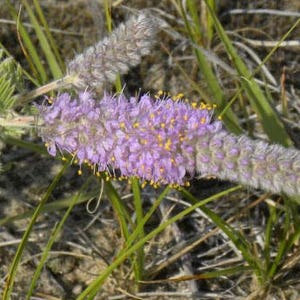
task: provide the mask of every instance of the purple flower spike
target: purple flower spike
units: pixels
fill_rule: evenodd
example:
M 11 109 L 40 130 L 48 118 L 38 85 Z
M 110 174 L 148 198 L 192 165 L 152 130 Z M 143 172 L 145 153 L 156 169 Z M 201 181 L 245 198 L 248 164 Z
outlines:
M 95 101 L 88 91 L 73 99 L 66 93 L 59 95 L 52 106 L 39 106 L 40 113 L 43 124 L 40 131 L 40 135 L 46 143 L 49 153 L 54 156 L 59 152 L 67 152 L 77 157 L 79 164 L 87 163 L 93 166 L 96 171 L 106 171 L 110 169 L 119 169 L 122 176 L 135 176 L 155 184 L 166 184 L 181 185 L 186 183 L 185 178 L 188 173 L 191 177 L 195 174 L 208 175 L 241 183 L 256 188 L 261 188 L 274 193 L 284 192 L 289 195 L 300 195 L 300 151 L 295 149 L 287 149 L 278 145 L 271 145 L 265 142 L 252 140 L 245 136 L 235 136 L 222 129 L 221 122 L 212 120 L 212 110 L 204 106 L 197 108 L 180 101 L 174 101 L 170 98 L 154 100 L 147 93 L 139 99 L 132 97 L 128 99 L 123 95 L 115 96 L 105 95 L 101 101 Z
M 54 156 L 57 152 L 54 146 L 61 152 L 66 151 L 76 156 L 80 164 L 85 163 L 96 165 L 98 171 L 105 171 L 110 168 L 119 169 L 123 176 L 139 176 L 141 179 L 156 183 L 180 185 L 185 183 L 186 170 L 193 173 L 196 167 L 194 159 L 196 155 L 194 146 L 199 138 L 212 135 L 212 128 L 215 135 L 216 128 L 221 131 L 221 123 L 217 121 L 211 122 L 212 111 L 207 109 L 194 108 L 183 102 L 175 102 L 171 98 L 155 100 L 145 93 L 140 100 L 133 98 L 129 100 L 123 95 L 114 97 L 107 95 L 99 102 L 95 101 L 89 91 L 79 95 L 77 99 L 70 100 L 70 96 L 66 93 L 59 95 L 52 106 L 40 106 L 39 110 L 44 123 L 41 129 L 40 134 L 48 146 L 49 153 Z M 203 158 L 209 159 L 207 155 Z

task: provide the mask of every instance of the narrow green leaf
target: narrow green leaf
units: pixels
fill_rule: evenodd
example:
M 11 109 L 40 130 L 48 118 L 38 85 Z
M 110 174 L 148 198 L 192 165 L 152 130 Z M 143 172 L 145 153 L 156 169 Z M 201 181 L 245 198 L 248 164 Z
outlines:
M 273 206 L 269 205 L 269 211 L 270 213 L 267 222 L 265 230 L 265 240 L 264 247 L 263 252 L 264 250 L 265 269 L 267 270 L 270 268 L 271 254 L 271 250 L 270 252 L 271 246 L 271 242 L 273 227 L 276 220 L 278 220 L 276 212 L 276 210 Z
M 250 266 L 237 266 L 225 269 L 221 269 L 214 271 L 199 274 L 183 276 L 173 278 L 166 281 L 174 281 L 176 282 L 186 280 L 193 280 L 219 278 L 222 276 L 228 276 L 235 275 L 235 274 L 243 272 L 243 275 L 245 275 L 245 272 L 250 271 L 252 270 Z
M 136 226 L 140 223 L 142 223 L 143 217 L 143 212 L 142 201 L 140 191 L 139 183 L 139 179 L 135 177 L 131 177 L 131 183 L 133 194 L 134 202 L 136 217 Z M 136 281 L 142 280 L 143 271 L 144 265 L 144 250 L 142 246 L 141 248 L 137 250 L 136 255 L 136 259 L 134 263 L 135 279 Z M 145 234 L 143 226 L 140 230 L 138 238 L 139 239 L 143 238 Z
M 206 10 L 207 16 L 207 24 L 206 26 L 208 42 L 210 43 L 213 37 L 214 33 L 214 21 L 210 14 L 207 12 L 207 8 Z M 208 0 L 208 1 L 210 5 L 213 9 L 215 12 L 216 10 L 216 1 L 214 0 Z
M 209 62 L 203 53 L 196 46 L 198 42 L 199 38 L 195 32 L 193 31 L 185 11 L 181 2 L 180 1 L 181 10 L 187 31 L 192 42 L 195 46 L 193 47 L 199 67 L 202 73 L 208 88 L 209 92 L 212 97 L 212 104 L 217 104 L 216 113 L 221 113 L 225 106 L 226 106 L 225 97 L 223 92 Z M 236 117 L 230 108 L 229 108 L 223 116 L 223 121 L 229 130 L 236 134 L 240 134 L 242 131 L 239 125 Z M 195 14 L 195 10 L 194 5 L 190 4 L 193 11 L 193 15 Z
M 241 188 L 241 186 L 236 186 L 220 193 L 216 194 L 193 205 L 187 208 L 175 216 L 169 219 L 156 228 L 148 234 L 142 239 L 139 240 L 129 248 L 124 249 L 126 250 L 121 251 L 112 264 L 108 266 L 106 270 L 101 274 L 92 282 L 89 285 L 77 298 L 77 300 L 91 300 L 95 297 L 101 286 L 105 280 L 118 266 L 138 249 L 143 246 L 143 245 L 165 229 L 169 225 L 179 220 L 185 216 L 189 214 L 196 209 L 208 203 L 237 190 Z
M 113 28 L 112 27 L 112 22 L 111 7 L 112 5 L 111 0 L 104 0 L 104 7 L 106 22 L 107 31 L 110 33 L 111 33 Z M 115 82 L 115 87 L 117 92 L 120 93 L 121 93 L 122 89 L 122 85 L 121 78 L 120 74 L 117 74 Z
M 44 15 L 40 5 L 39 0 L 33 0 L 34 5 L 38 15 L 40 21 L 43 26 L 45 33 L 57 60 L 57 61 L 59 64 L 61 70 L 65 70 L 65 65 L 64 60 L 63 60 L 57 47 L 57 45 L 52 35 L 47 22 Z
M 66 163 L 59 172 L 54 179 L 50 185 L 47 191 L 41 200 L 35 211 L 25 232 L 19 245 L 12 263 L 9 270 L 4 289 L 3 296 L 2 300 L 10 300 L 13 287 L 18 266 L 20 261 L 28 239 L 34 225 L 38 217 L 39 216 L 44 205 L 51 195 L 51 194 L 57 185 L 59 181 L 63 175 L 69 164 Z
M 130 216 L 122 200 L 119 195 L 110 181 L 106 181 L 105 184 L 105 190 L 107 195 L 111 201 L 114 210 L 118 219 L 125 240 L 128 240 L 127 239 L 129 235 L 129 228 L 128 223 L 131 227 L 132 225 Z
M 41 28 L 41 27 L 33 11 L 27 1 L 28 0 L 22 0 L 23 4 L 24 4 L 30 19 L 31 23 L 32 24 L 34 28 L 42 49 L 43 51 L 48 64 L 51 72 L 54 79 L 58 79 L 62 77 L 63 77 L 63 73 L 57 61 L 54 53 L 48 41 L 46 36 Z
M 263 92 L 253 78 L 253 76 L 239 56 L 233 46 L 230 40 L 210 5 L 209 6 L 208 0 L 205 0 L 212 18 L 213 18 L 214 22 L 215 28 L 227 51 L 227 52 L 233 63 L 240 77 L 242 86 L 247 94 L 251 105 L 253 109 L 256 113 L 263 127 L 266 134 L 267 134 L 271 141 L 282 144 L 286 146 L 292 145 L 292 142 L 287 133 L 284 126 L 273 107 L 269 103 Z
M 87 187 L 91 180 L 87 180 L 76 195 L 73 198 L 67 210 L 59 223 L 55 226 L 51 235 L 45 247 L 41 258 L 32 278 L 28 292 L 26 296 L 26 300 L 30 300 L 38 279 L 48 257 L 50 251 L 59 234 L 60 233 L 63 226 L 71 212 L 73 208 L 79 200 L 82 193 Z
M 194 0 L 187 0 L 186 4 L 189 11 L 190 12 L 193 23 L 191 25 L 190 23 L 191 31 L 192 33 L 193 31 L 193 35 L 198 37 L 199 40 L 203 38 L 200 26 L 200 22 L 198 14 L 199 5 L 200 5 L 198 1 L 197 0 L 197 5 Z
M 15 9 L 12 5 L 9 0 L 5 0 L 9 8 L 11 14 L 14 20 L 17 22 L 19 31 L 21 37 L 25 47 L 27 48 L 28 54 L 26 57 L 31 67 L 33 72 L 36 76 L 40 84 L 42 84 L 48 81 L 48 77 L 45 69 L 43 65 L 42 60 L 39 55 L 38 51 L 31 40 L 29 35 L 22 23 L 23 22 L 19 22 L 18 15 Z
M 201 206 L 200 208 L 208 218 L 210 218 L 215 225 L 223 232 L 226 234 L 226 235 L 242 253 L 244 258 L 252 268 L 256 274 L 259 279 L 263 269 L 261 265 L 260 260 L 256 257 L 252 255 L 252 248 L 248 241 L 238 232 L 223 220 L 216 214 L 206 206 Z M 186 190 L 182 188 L 182 194 L 187 197 L 192 204 L 195 204 L 199 201 L 194 197 Z

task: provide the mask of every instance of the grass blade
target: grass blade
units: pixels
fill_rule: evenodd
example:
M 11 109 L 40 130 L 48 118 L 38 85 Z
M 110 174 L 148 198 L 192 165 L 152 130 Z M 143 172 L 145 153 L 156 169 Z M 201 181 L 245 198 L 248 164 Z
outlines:
M 48 257 L 50 251 L 54 243 L 57 239 L 58 235 L 61 231 L 62 228 L 73 208 L 76 204 L 78 201 L 83 190 L 85 190 L 90 182 L 90 180 L 86 180 L 85 184 L 83 185 L 79 191 L 73 198 L 67 210 L 61 220 L 54 228 L 52 233 L 42 254 L 42 256 L 38 265 L 35 271 L 32 279 L 30 285 L 26 298 L 28 300 L 30 300 L 38 279 Z
M 282 123 L 277 114 L 273 108 L 269 103 L 263 92 L 253 78 L 253 76 L 239 56 L 233 46 L 230 40 L 218 19 L 213 10 L 209 4 L 207 0 L 205 0 L 212 18 L 214 20 L 215 28 L 226 49 L 227 53 L 230 57 L 240 77 L 242 86 L 248 96 L 251 105 L 253 109 L 256 113 L 263 127 L 265 132 L 268 136 L 272 142 L 278 143 L 287 146 L 292 145 L 292 142 L 287 133 Z
M 200 69 L 202 73 L 208 88 L 209 92 L 212 97 L 212 100 L 210 100 L 210 104 L 217 104 L 216 113 L 219 114 L 224 108 L 226 106 L 224 94 L 214 73 L 212 69 L 210 64 L 205 56 L 196 45 L 197 45 L 200 37 L 197 35 L 198 29 L 196 31 L 192 29 L 197 25 L 191 26 L 188 20 L 187 14 L 183 7 L 182 3 L 180 2 L 181 11 L 183 19 L 185 23 L 186 28 L 190 38 L 194 46 L 194 52 Z M 232 111 L 229 108 L 224 115 L 223 120 L 225 124 L 229 130 L 236 134 L 240 134 L 242 132 L 236 117 Z M 199 23 L 198 18 L 195 11 L 195 7 L 194 0 L 189 0 L 189 6 L 192 11 L 194 18 L 193 22 Z
M 44 67 L 41 59 L 39 55 L 38 56 L 38 51 L 31 40 L 29 35 L 27 31 L 23 25 L 22 22 L 19 21 L 17 12 L 10 2 L 7 0 L 6 2 L 9 8 L 11 14 L 13 18 L 17 23 L 17 28 L 24 45 L 27 49 L 28 50 L 24 53 L 33 72 L 38 80 L 40 84 L 42 84 L 48 81 L 48 77 L 46 71 Z
M 105 280 L 118 266 L 138 249 L 143 246 L 143 245 L 165 229 L 169 225 L 179 220 L 193 211 L 198 208 L 208 203 L 237 190 L 242 188 L 240 186 L 236 186 L 220 193 L 216 194 L 193 205 L 184 210 L 175 216 L 169 219 L 157 227 L 143 238 L 139 240 L 129 248 L 127 248 L 118 255 L 113 263 L 88 286 L 85 291 L 82 292 L 76 300 L 85 300 L 83 299 L 89 300 L 93 299 L 97 293 L 99 289 Z
M 52 49 L 54 53 L 61 70 L 65 70 L 65 64 L 60 54 L 55 41 L 50 31 L 49 27 L 42 10 L 40 4 L 38 0 L 33 0 L 34 5 L 38 15 L 40 21 L 45 31 L 46 36 Z
M 8 273 L 8 277 L 7 277 L 2 300 L 10 300 L 15 278 L 17 271 L 18 265 L 20 261 L 28 239 L 34 225 L 38 217 L 39 216 L 44 205 L 51 195 L 53 191 L 69 165 L 67 162 L 61 169 L 52 182 L 44 196 L 34 212 L 34 213 L 26 230 L 19 245 Z
M 22 0 L 23 4 L 24 4 L 30 19 L 35 31 L 41 47 L 46 59 L 53 77 L 54 79 L 58 79 L 62 77 L 63 77 L 63 73 L 57 61 L 54 53 L 48 41 L 46 36 L 41 28 L 40 24 L 39 24 L 37 19 L 35 16 L 33 11 L 26 0 Z
M 136 217 L 136 228 L 138 224 L 142 223 L 143 219 L 143 211 L 141 195 L 140 193 L 139 180 L 138 178 L 134 177 L 135 178 L 131 178 L 131 183 L 133 194 L 134 202 Z M 142 246 L 141 248 L 137 250 L 136 255 L 136 259 L 134 263 L 135 276 L 135 280 L 138 281 L 142 280 L 144 265 L 144 250 Z M 139 239 L 143 238 L 145 234 L 144 231 L 144 227 L 141 227 L 137 238 Z
M 224 221 L 216 214 L 211 210 L 205 206 L 199 207 L 209 219 L 211 219 L 214 224 L 223 231 L 226 235 L 234 244 L 241 252 L 244 258 L 252 268 L 256 274 L 259 279 L 262 271 L 262 267 L 260 261 L 256 257 L 252 255 L 252 247 L 248 242 L 240 233 L 235 230 L 228 224 Z M 189 199 L 193 205 L 199 201 L 194 197 L 187 191 L 184 189 L 182 189 L 182 194 Z

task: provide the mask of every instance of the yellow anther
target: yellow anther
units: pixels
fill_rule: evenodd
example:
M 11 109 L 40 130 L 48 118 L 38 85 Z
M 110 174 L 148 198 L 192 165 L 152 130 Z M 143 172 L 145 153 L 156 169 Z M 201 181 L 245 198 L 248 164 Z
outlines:
M 62 162 L 63 161 L 67 161 L 67 159 L 63 156 L 64 157 L 61 157 Z
M 101 175 L 99 171 L 97 171 L 95 175 L 98 177 L 100 177 L 100 175 Z
M 145 180 L 143 183 L 142 181 L 141 188 L 146 188 L 144 187 L 148 184 L 147 183 Z
M 218 120 L 222 120 L 222 116 L 218 116 L 217 118 Z
M 197 102 L 192 102 L 191 105 L 194 109 L 195 108 L 197 107 Z
M 207 107 L 207 105 L 205 103 L 201 102 L 200 107 L 200 109 L 206 109 Z
M 136 122 L 133 124 L 133 128 L 138 128 L 140 124 L 138 123 L 140 122 Z
M 201 124 L 205 124 L 207 121 L 205 117 L 202 117 L 200 121 Z
M 160 127 L 161 125 L 161 128 L 165 128 L 166 124 L 165 123 L 161 123 Z
M 125 123 L 123 122 L 120 123 L 120 128 L 123 129 L 125 128 Z
M 82 174 L 82 170 L 80 169 L 79 168 L 78 172 L 77 172 L 80 177 Z
M 159 90 L 157 94 L 158 96 L 162 96 L 164 93 L 164 91 L 160 90 Z
M 170 139 L 169 138 L 165 144 L 164 148 L 165 150 L 170 151 L 171 150 L 170 146 L 171 148 L 171 144 L 172 144 Z

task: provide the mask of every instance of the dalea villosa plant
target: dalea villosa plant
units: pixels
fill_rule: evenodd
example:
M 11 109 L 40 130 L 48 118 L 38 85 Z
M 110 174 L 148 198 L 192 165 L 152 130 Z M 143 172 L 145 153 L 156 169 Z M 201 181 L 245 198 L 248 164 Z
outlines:
M 100 101 L 95 101 L 90 92 L 82 92 L 76 99 L 65 93 L 59 95 L 51 106 L 38 106 L 41 120 L 40 134 L 47 146 L 49 153 L 54 156 L 59 152 L 67 152 L 77 158 L 79 165 L 88 164 L 96 173 L 106 171 L 109 175 L 116 169 L 120 170 L 121 176 L 135 176 L 154 185 L 163 184 L 181 185 L 186 183 L 186 176 L 192 176 L 196 174 L 207 175 L 212 175 L 222 179 L 234 181 L 256 188 L 261 188 L 271 192 L 283 192 L 289 195 L 300 195 L 300 151 L 295 149 L 287 149 L 278 145 L 272 145 L 262 141 L 252 140 L 245 136 L 235 136 L 222 128 L 221 121 L 213 119 L 213 110 L 207 105 L 190 105 L 181 100 L 174 101 L 170 98 L 154 99 L 147 94 L 138 99 L 134 97 L 127 99 L 123 94 L 116 96 L 105 95 Z
M 163 184 L 181 185 L 187 183 L 187 178 L 198 174 L 203 176 L 208 175 L 277 193 L 283 192 L 289 195 L 300 195 L 300 150 L 284 148 L 278 145 L 272 145 L 262 141 L 252 140 L 244 136 L 235 136 L 225 130 L 219 120 L 213 120 L 213 109 L 205 105 L 195 107 L 182 101 L 173 101 L 170 97 L 156 100 L 146 93 L 140 99 L 133 97 L 127 99 L 123 94 L 113 97 L 109 93 L 96 101 L 90 92 L 79 92 L 79 91 L 98 87 L 115 79 L 118 73 L 125 74 L 129 68 L 137 65 L 143 56 L 149 53 L 159 24 L 152 16 L 143 12 L 120 25 L 109 37 L 90 47 L 70 61 L 67 66 L 67 74 L 64 80 L 58 80 L 59 84 L 70 83 L 77 87 L 78 97 L 73 98 L 67 93 L 59 94 L 52 106 L 38 105 L 40 116 L 40 134 L 47 146 L 49 153 L 54 156 L 58 149 L 61 153 L 67 152 L 76 157 L 80 165 L 87 163 L 93 168 L 95 173 L 106 171 L 110 174 L 114 174 L 114 170 L 119 170 L 122 177 L 136 176 L 154 185 Z

